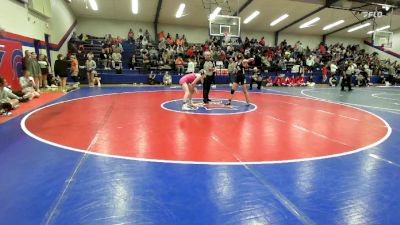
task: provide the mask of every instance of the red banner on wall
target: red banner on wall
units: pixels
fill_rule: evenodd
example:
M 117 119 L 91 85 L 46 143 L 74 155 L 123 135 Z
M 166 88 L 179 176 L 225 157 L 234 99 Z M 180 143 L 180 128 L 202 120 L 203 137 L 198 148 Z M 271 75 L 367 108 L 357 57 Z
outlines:
M 11 86 L 14 91 L 18 91 L 22 89 L 19 84 L 19 78 L 22 74 L 22 60 L 23 56 L 22 51 L 22 46 L 20 42 L 11 41 L 3 39 L 0 39 L 0 74 L 7 82 Z

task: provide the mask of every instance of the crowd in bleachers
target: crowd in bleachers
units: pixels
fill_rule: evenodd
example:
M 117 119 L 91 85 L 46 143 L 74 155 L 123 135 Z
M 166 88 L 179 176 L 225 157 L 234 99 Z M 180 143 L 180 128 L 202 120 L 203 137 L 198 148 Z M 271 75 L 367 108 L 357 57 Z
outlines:
M 120 73 L 125 60 L 128 68 L 150 73 L 151 70 L 164 70 L 181 75 L 199 70 L 199 67 L 204 60 L 203 53 L 209 51 L 214 62 L 220 70 L 218 73 L 227 73 L 232 78 L 233 69 L 229 65 L 236 62 L 238 56 L 256 59 L 249 70 L 249 78 L 253 73 L 253 68 L 257 68 L 264 85 L 293 86 L 297 84 L 293 79 L 304 80 L 304 84 L 314 84 L 313 76 L 316 72 L 322 74 L 322 82 L 333 85 L 338 84 L 343 74 L 351 74 L 356 85 L 365 86 L 370 84 L 370 76 L 375 75 L 381 76 L 381 82 L 395 83 L 398 79 L 399 64 L 395 61 L 386 60 L 380 61 L 377 53 L 369 54 L 358 45 L 350 45 L 336 44 L 328 46 L 322 43 L 314 48 L 306 47 L 299 41 L 292 45 L 288 44 L 285 40 L 275 47 L 268 46 L 264 37 L 259 40 L 254 38 L 236 39 L 214 37 L 204 43 L 190 43 L 184 35 L 175 34 L 175 37 L 169 33 L 165 34 L 162 32 L 158 34 L 158 44 L 152 41 L 150 34 L 147 30 L 143 33 L 141 28 L 136 36 L 131 29 L 128 33 L 126 41 L 133 45 L 135 50 L 128 58 L 124 59 L 121 54 L 124 50 L 123 45 L 124 40 L 120 37 L 112 38 L 110 34 L 103 38 L 99 38 L 100 55 L 95 54 L 96 61 L 100 63 L 102 69 L 115 69 Z M 70 49 L 73 54 L 83 54 L 82 61 L 88 60 L 85 56 L 88 52 L 78 46 Z M 85 41 L 87 36 L 82 35 L 74 41 Z M 92 41 L 97 39 L 92 37 Z

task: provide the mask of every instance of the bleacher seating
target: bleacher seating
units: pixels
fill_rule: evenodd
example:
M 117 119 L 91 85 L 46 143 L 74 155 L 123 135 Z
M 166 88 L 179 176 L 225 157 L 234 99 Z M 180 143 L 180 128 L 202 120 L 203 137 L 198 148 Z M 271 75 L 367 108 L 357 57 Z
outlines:
M 97 70 L 102 78 L 102 84 L 113 84 L 124 83 L 128 84 L 137 83 L 147 83 L 148 75 L 152 70 L 156 75 L 156 79 L 162 82 L 162 77 L 167 70 L 172 76 L 173 83 L 178 83 L 181 76 L 176 73 L 173 68 L 166 68 L 157 66 L 155 62 L 151 62 L 152 65 L 145 68 L 143 64 L 143 60 L 140 43 L 132 43 L 126 40 L 121 43 L 123 48 L 122 57 L 122 63 L 123 67 L 122 74 L 118 74 L 115 70 L 105 70 L 101 64 L 99 58 L 105 39 L 96 37 L 88 36 L 88 38 L 78 44 L 83 44 L 85 51 L 77 54 L 78 61 L 80 62 L 80 65 L 84 65 L 85 61 L 85 53 L 92 52 L 97 60 L 98 63 Z M 312 76 L 314 83 L 322 83 L 322 75 L 321 68 L 316 67 L 312 73 L 305 73 L 305 77 L 307 81 Z M 271 76 L 273 80 L 276 75 L 284 74 L 287 76 L 292 76 L 289 65 L 288 66 L 288 70 L 283 70 L 270 72 L 266 71 L 262 71 L 263 77 Z M 216 76 L 216 84 L 226 84 L 229 82 L 227 74 L 223 76 Z M 132 71 L 129 69 L 129 65 L 132 55 L 135 55 L 136 62 Z M 86 73 L 83 69 L 81 72 L 81 83 L 85 83 Z M 380 82 L 381 78 L 378 76 L 371 76 L 371 82 Z M 249 69 L 247 75 L 248 82 L 252 72 Z M 149 49 L 156 44 L 149 42 Z M 242 46 L 233 45 L 234 49 L 238 49 Z M 269 47 L 263 47 L 261 50 L 267 49 Z M 184 64 L 186 70 L 187 65 L 186 61 Z M 195 70 L 199 70 L 198 66 Z M 226 51 L 226 48 L 221 48 Z M 298 76 L 298 73 L 293 75 Z

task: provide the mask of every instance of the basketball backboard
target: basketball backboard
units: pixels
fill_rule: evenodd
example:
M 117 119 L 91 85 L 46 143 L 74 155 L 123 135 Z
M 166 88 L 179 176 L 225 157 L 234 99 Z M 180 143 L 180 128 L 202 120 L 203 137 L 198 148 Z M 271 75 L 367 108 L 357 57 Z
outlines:
M 209 20 L 209 32 L 211 36 L 221 36 L 221 37 L 227 34 L 231 37 L 240 37 L 240 17 L 235 16 L 217 15 L 213 20 Z
M 393 32 L 385 31 L 375 31 L 373 35 L 373 45 L 376 46 L 382 46 L 387 48 L 391 48 L 392 46 L 392 42 Z

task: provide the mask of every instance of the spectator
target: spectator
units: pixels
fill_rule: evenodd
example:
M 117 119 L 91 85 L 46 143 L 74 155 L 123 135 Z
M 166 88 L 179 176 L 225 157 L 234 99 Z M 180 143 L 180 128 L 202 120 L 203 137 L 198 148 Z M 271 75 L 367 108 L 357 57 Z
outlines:
M 70 66 L 71 76 L 71 77 L 75 83 L 76 86 L 80 85 L 78 76 L 79 74 L 79 65 L 78 61 L 76 57 L 76 55 L 71 55 L 70 58 L 71 63 L 70 61 L 71 68 Z
M 167 37 L 167 44 L 171 46 L 172 45 L 174 44 L 174 40 L 169 34 Z
M 37 54 L 34 52 L 33 53 L 32 51 L 31 56 L 32 59 L 29 71 L 30 70 L 35 82 L 36 87 L 35 87 L 38 92 L 40 87 L 40 86 L 42 82 L 41 69 L 41 67 L 37 60 Z
M 132 29 L 130 29 L 128 33 L 128 40 L 131 44 L 135 42 L 134 37 L 134 33 Z
M 194 59 L 191 57 L 190 56 L 186 72 L 186 74 L 193 73 L 195 72 L 195 66 Z
M 154 72 L 152 70 L 148 76 L 148 83 L 151 85 L 157 85 L 161 83 L 160 81 L 156 80 L 156 74 L 152 73 Z
M 288 86 L 291 87 L 297 86 L 296 79 L 294 75 L 292 74 L 288 79 L 287 77 L 287 82 L 286 80 Z
M 151 39 L 151 36 L 149 30 L 148 32 L 147 28 L 144 34 L 144 36 L 147 40 L 148 41 L 152 40 Z
M 296 81 L 296 85 L 299 86 L 306 86 L 307 84 L 305 82 L 304 73 L 301 73 L 301 75 L 297 77 Z
M 128 64 L 128 65 L 131 71 L 132 70 L 135 68 L 136 62 L 136 57 L 134 53 L 130 58 L 130 60 Z
M 165 39 L 164 31 L 162 31 L 158 34 L 159 38 L 159 42 L 160 41 Z
M 112 68 L 117 70 L 118 71 L 122 70 L 122 57 L 121 53 L 119 49 L 115 49 L 115 50 L 112 54 Z
M 160 39 L 158 46 L 158 47 L 161 52 L 167 48 L 166 44 L 166 40 L 163 38 L 164 39 Z
M 163 81 L 164 85 L 168 86 L 172 84 L 172 78 L 170 74 L 169 75 L 168 71 L 166 71 L 163 77 Z
M 9 111 L 18 107 L 19 101 L 20 98 L 11 92 L 12 91 L 6 88 L 8 87 L 5 87 L 5 81 L 1 76 L 0 79 L 0 112 L 1 114 L 6 116 L 10 116 L 11 114 Z
M 159 56 L 158 55 L 158 51 L 154 48 L 156 47 L 151 47 L 151 48 L 149 52 L 151 61 L 152 60 L 153 60 L 157 61 Z
M 45 55 L 41 54 L 39 57 L 39 61 L 38 62 L 40 66 L 41 70 L 41 72 L 42 80 L 41 78 L 42 83 L 39 85 L 44 88 L 49 88 L 50 86 L 48 84 L 48 76 L 50 73 L 50 66 L 48 60 L 47 62 L 47 57 Z
M 176 39 L 176 45 L 179 46 L 183 46 L 183 39 L 179 37 Z
M 259 42 L 259 45 L 263 47 L 265 46 L 265 41 L 264 37 L 262 37 Z
M 183 62 L 184 64 L 182 57 L 179 56 L 176 60 L 175 62 L 175 66 L 176 70 L 178 73 L 178 75 L 182 75 L 182 74 L 184 71 L 184 67 Z
M 143 66 L 145 71 L 148 71 L 150 67 L 150 56 L 147 50 L 144 52 L 147 52 L 143 54 Z
M 101 52 L 100 57 L 100 61 L 102 64 L 105 70 L 110 70 L 110 58 L 108 54 L 107 54 L 105 49 L 102 49 Z
M 232 56 L 229 60 L 228 71 L 229 83 L 231 87 L 233 83 L 234 83 L 236 79 L 235 78 L 235 69 L 237 65 L 237 63 L 235 62 L 233 57 Z
M 93 85 L 96 85 L 97 84 L 99 88 L 101 85 L 101 79 L 97 71 L 92 71 L 93 77 Z
M 93 60 L 94 56 L 94 55 L 92 51 L 89 51 L 86 55 L 86 59 L 92 58 Z
M 23 70 L 29 70 L 31 69 L 31 65 L 32 61 L 31 54 L 29 51 L 30 50 L 25 50 L 25 55 L 23 59 Z
M 331 76 L 334 76 L 335 75 L 338 68 L 336 64 L 333 62 L 330 63 L 330 68 Z
M 253 75 L 251 76 L 250 83 L 250 90 L 252 90 L 253 83 L 256 83 L 257 85 L 257 89 L 260 90 L 261 88 L 262 80 L 262 76 L 260 70 L 256 67 L 254 67 L 253 71 Z
M 337 80 L 336 75 L 333 74 L 329 79 L 329 85 L 333 87 L 336 87 L 338 83 Z
M 323 66 L 322 70 L 322 74 L 323 78 L 322 82 L 326 82 L 327 80 L 327 76 L 328 70 L 327 65 L 325 66 Z
M 307 66 L 306 68 L 307 72 L 312 72 L 313 70 L 313 69 L 315 62 L 312 55 L 309 55 L 309 56 L 306 61 L 306 66 Z
M 186 52 L 186 56 L 190 58 L 194 56 L 195 51 L 195 47 L 194 46 L 190 46 L 187 50 Z
M 54 72 L 55 76 L 60 77 L 61 83 L 61 89 L 64 93 L 65 92 L 67 91 L 66 87 L 66 83 L 68 75 L 67 69 L 68 67 L 68 62 L 65 60 L 64 59 L 62 54 L 58 54 L 57 56 L 57 60 L 55 61 L 54 68 Z
M 141 42 L 142 46 L 145 48 L 146 48 L 148 44 L 148 40 L 147 37 L 144 37 Z
M 143 38 L 144 38 L 144 37 L 143 33 L 142 28 L 140 28 L 138 33 L 139 39 L 139 43 L 141 43 Z
M 22 89 L 22 93 L 27 97 L 30 99 L 39 97 L 41 95 L 35 89 L 36 85 L 35 85 L 33 77 L 31 77 L 31 74 L 29 70 L 25 70 L 23 73 L 24 76 L 20 77 L 19 79 L 20 85 Z
M 94 78 L 96 73 L 97 75 L 96 68 L 97 67 L 96 63 L 91 56 L 89 56 L 85 64 L 86 65 L 87 75 L 87 76 L 89 87 L 93 87 L 94 85 Z

